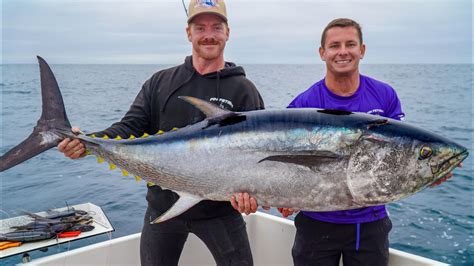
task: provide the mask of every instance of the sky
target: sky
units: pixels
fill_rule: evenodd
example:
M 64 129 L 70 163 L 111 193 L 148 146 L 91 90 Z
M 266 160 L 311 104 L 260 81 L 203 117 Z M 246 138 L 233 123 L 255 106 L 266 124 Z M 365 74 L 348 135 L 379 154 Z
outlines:
M 473 64 L 472 0 L 288 0 L 226 0 L 229 24 L 231 30 L 225 53 L 226 60 L 244 64 L 323 64 L 317 53 L 322 30 L 332 19 L 342 17 L 352 18 L 361 24 L 367 49 L 363 62 L 377 64 L 425 64 L 462 63 Z M 191 46 L 185 35 L 186 15 L 181 0 L 2 0 L 2 28 L 1 35 L 2 63 L 36 63 L 36 55 L 40 55 L 52 63 L 79 64 L 180 64 L 185 56 L 191 54 Z

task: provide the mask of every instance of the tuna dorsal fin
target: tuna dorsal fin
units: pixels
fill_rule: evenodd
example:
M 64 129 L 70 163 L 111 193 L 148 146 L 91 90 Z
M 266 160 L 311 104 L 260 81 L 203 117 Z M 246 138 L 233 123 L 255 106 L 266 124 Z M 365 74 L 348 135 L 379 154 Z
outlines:
M 153 223 L 160 223 L 175 217 L 181 214 L 203 200 L 203 198 L 184 192 L 175 192 L 180 196 L 177 202 L 169 209 L 163 214 L 151 222 Z
M 314 167 L 326 163 L 332 162 L 341 158 L 341 156 L 332 152 L 328 151 L 304 151 L 300 152 L 296 152 L 291 154 L 275 155 L 267 157 L 259 161 L 259 163 L 266 161 L 274 161 L 278 162 L 295 164 L 304 166 L 309 167 Z
M 231 115 L 235 113 L 234 112 L 221 108 L 218 106 L 214 104 L 204 100 L 189 96 L 179 96 L 177 97 L 191 104 L 197 108 L 205 114 L 207 119 L 209 119 L 219 117 L 224 117 L 233 116 Z

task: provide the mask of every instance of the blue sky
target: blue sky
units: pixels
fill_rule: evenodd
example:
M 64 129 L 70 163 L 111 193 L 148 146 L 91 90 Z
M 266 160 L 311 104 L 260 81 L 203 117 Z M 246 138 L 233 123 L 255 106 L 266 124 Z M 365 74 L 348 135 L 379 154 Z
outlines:
M 472 0 L 330 0 L 324 1 L 294 0 L 290 1 L 276 0 L 226 0 L 231 34 L 226 50 L 226 59 L 240 64 L 271 63 L 322 64 L 317 53 L 322 29 L 331 20 L 338 17 L 352 17 L 362 25 L 367 51 L 363 63 L 473 63 L 472 26 Z M 185 34 L 186 18 L 181 0 L 2 0 L 2 63 L 36 63 L 35 55 L 40 55 L 54 63 L 109 64 L 180 64 L 184 57 L 192 51 Z

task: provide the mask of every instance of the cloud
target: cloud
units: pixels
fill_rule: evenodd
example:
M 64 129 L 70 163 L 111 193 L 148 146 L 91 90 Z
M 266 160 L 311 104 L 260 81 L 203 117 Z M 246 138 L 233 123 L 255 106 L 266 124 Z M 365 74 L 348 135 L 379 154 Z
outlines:
M 231 31 L 231 38 L 226 49 L 226 56 L 240 63 L 321 63 L 316 53 L 322 29 L 331 20 L 338 17 L 350 17 L 360 22 L 363 27 L 368 53 L 365 62 L 370 63 L 472 63 L 472 22 L 471 17 L 472 3 L 468 0 L 360 1 L 350 0 L 315 1 L 226 0 Z M 181 62 L 183 56 L 189 54 L 191 50 L 185 34 L 186 18 L 181 0 L 141 0 L 137 1 L 115 0 L 78 0 L 72 1 L 50 0 L 3 0 L 2 45 L 2 63 L 34 63 L 36 53 L 45 54 L 63 63 L 141 63 L 172 64 Z

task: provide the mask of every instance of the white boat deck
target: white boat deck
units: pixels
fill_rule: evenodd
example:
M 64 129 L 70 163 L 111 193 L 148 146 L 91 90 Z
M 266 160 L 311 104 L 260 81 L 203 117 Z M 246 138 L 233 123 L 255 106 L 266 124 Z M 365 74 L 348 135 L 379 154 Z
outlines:
M 264 213 L 259 212 L 252 215 L 246 216 L 247 228 L 255 266 L 264 266 L 293 265 L 291 254 L 291 248 L 293 244 L 295 229 L 292 221 Z M 29 263 L 19 265 L 29 266 L 30 265 L 53 266 L 60 265 L 64 266 L 93 265 L 97 266 L 120 265 L 129 266 L 140 265 L 139 248 L 140 235 L 139 233 L 65 252 L 37 259 Z M 194 235 L 190 234 L 181 257 L 179 265 L 191 265 L 195 266 L 216 265 L 210 253 L 203 243 Z M 389 266 L 408 265 L 448 265 L 433 260 L 396 250 L 390 249 Z

